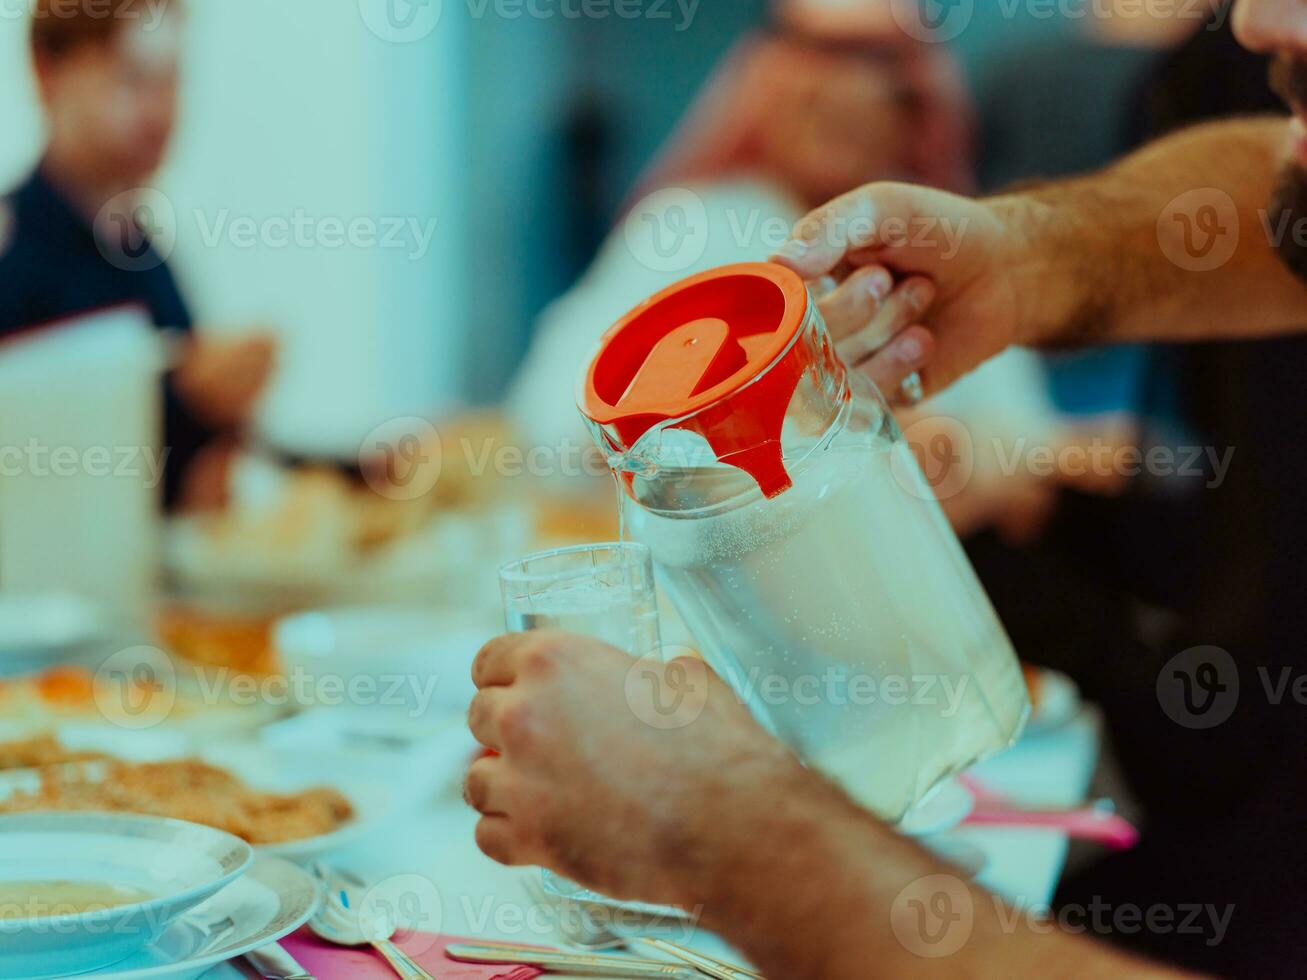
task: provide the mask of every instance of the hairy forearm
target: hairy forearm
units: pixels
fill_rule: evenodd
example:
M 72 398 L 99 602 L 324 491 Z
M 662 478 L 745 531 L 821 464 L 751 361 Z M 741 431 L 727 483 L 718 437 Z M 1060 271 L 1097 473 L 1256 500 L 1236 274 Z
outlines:
M 1049 346 L 1150 339 L 1171 340 L 1264 336 L 1294 331 L 1307 323 L 1307 288 L 1283 266 L 1272 248 L 1273 217 L 1267 212 L 1282 166 L 1287 127 L 1283 118 L 1257 118 L 1218 123 L 1187 130 L 1153 144 L 1096 175 L 1017 191 L 991 199 L 1013 232 L 1022 239 L 1027 260 L 1013 270 L 1020 294 L 1030 298 L 1022 342 Z
M 1013 910 L 916 845 L 883 826 L 824 781 L 810 774 L 802 786 L 778 787 L 719 830 L 717 844 L 725 866 L 689 887 L 707 925 L 737 945 L 768 976 L 799 980 L 865 980 L 870 977 L 955 976 L 1037 978 L 1066 974 L 1071 965 L 1082 977 L 1162 977 L 1175 975 L 1091 941 L 1062 933 L 1051 925 Z

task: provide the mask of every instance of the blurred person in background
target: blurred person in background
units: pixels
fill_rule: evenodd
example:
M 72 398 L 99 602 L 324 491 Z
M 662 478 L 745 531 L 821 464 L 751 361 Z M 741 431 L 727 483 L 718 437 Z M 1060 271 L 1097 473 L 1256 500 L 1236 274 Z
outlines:
M 988 194 L 1024 181 L 1053 179 L 1098 169 L 1140 145 L 1146 138 L 1138 89 L 1157 61 L 1199 29 L 1218 0 L 1180 3 L 1139 3 L 1134 0 L 1100 0 L 1067 8 L 1068 29 L 1023 45 L 980 72 L 976 85 L 980 130 L 979 189 Z M 1080 414 L 1137 412 L 1146 354 L 1139 345 L 1120 345 L 1108 349 L 1052 353 L 1045 357 L 1054 399 L 1066 411 Z
M 183 14 L 179 0 L 126 0 L 112 5 L 35 0 L 31 25 L 31 51 L 46 128 L 46 144 L 34 173 L 0 203 L 0 338 L 102 309 L 129 304 L 143 308 L 157 328 L 181 332 L 184 337 L 164 386 L 164 444 L 168 451 L 164 496 L 166 506 L 198 509 L 219 506 L 226 497 L 227 473 L 241 429 L 247 424 L 273 369 L 275 346 L 268 335 L 256 332 L 224 339 L 195 336 L 192 315 L 163 256 L 154 250 L 148 194 L 142 192 L 165 158 L 176 121 Z
M 1147 817 L 1150 832 L 1133 852 L 1109 856 L 1063 881 L 1058 901 L 1075 904 L 1089 895 L 1139 895 L 1154 901 L 1220 895 L 1238 904 L 1240 919 L 1271 921 L 1299 870 L 1282 858 L 1298 849 L 1302 823 L 1297 815 L 1307 795 L 1295 746 L 1302 724 L 1289 705 L 1266 706 L 1261 672 L 1278 683 L 1282 670 L 1307 671 L 1301 640 L 1307 625 L 1301 601 L 1301 556 L 1307 552 L 1307 510 L 1300 490 L 1307 481 L 1307 411 L 1297 389 L 1307 363 L 1307 337 L 1279 337 L 1150 347 L 1140 398 L 1146 448 L 1183 444 L 1236 450 L 1224 480 L 1143 480 L 1115 505 L 1087 518 L 1079 534 L 1065 536 L 1064 558 L 1097 554 L 1091 573 L 1129 591 L 1139 620 L 1152 625 L 1124 644 L 1104 644 L 1067 663 L 1102 709 L 1120 766 Z M 1210 120 L 1284 111 L 1268 77 L 1271 58 L 1240 46 L 1231 28 L 1228 3 L 1141 78 L 1133 100 L 1143 135 L 1153 137 Z M 1171 656 L 1195 646 L 1220 648 L 1231 655 L 1262 707 L 1244 704 L 1210 734 L 1184 732 L 1158 707 L 1154 686 Z M 1252 938 L 1240 931 L 1201 958 L 1218 970 L 1255 975 L 1247 957 Z M 1176 937 L 1141 933 L 1131 944 L 1177 962 L 1198 963 L 1201 957 Z M 1176 861 L 1177 854 L 1202 854 L 1202 861 Z M 1099 552 L 1088 552 L 1093 537 L 1100 540 Z M 1119 652 L 1108 661 L 1101 655 L 1104 648 Z
M 541 315 L 534 342 L 507 398 L 509 418 L 532 445 L 591 444 L 575 406 L 573 382 L 602 332 L 642 299 L 685 276 L 730 263 L 764 260 L 804 209 L 873 179 L 905 180 L 965 192 L 974 186 L 973 115 L 958 67 L 945 45 L 924 42 L 904 33 L 890 1 L 776 0 L 770 28 L 744 38 L 729 52 L 639 183 L 623 223 L 612 232 L 582 280 Z M 992 526 L 1006 539 L 1025 540 L 1037 535 L 1050 515 L 1059 485 L 1078 485 L 1094 493 L 1114 491 L 1117 483 L 1091 474 L 1033 474 L 1025 469 L 1005 470 L 992 448 L 1022 439 L 1051 448 L 1061 460 L 1065 449 L 1100 439 L 1115 443 L 1124 437 L 1118 423 L 1073 425 L 1060 418 L 1047 394 L 1047 381 L 1037 356 L 1014 348 L 929 405 L 900 409 L 899 419 L 919 455 L 950 519 L 963 536 Z M 909 279 L 895 286 L 887 270 L 868 267 L 835 289 L 813 288 L 834 337 L 859 336 L 840 353 L 854 365 L 915 321 L 932 298 L 929 280 Z M 899 336 L 890 352 L 910 368 L 925 350 L 911 329 Z M 969 473 L 964 486 L 957 480 L 956 459 Z
M 601 333 L 634 305 L 677 279 L 720 265 L 764 259 L 777 242 L 768 240 L 819 201 L 875 178 L 930 180 L 961 191 L 969 186 L 971 151 L 969 110 L 957 71 L 945 51 L 906 38 L 893 22 L 887 2 L 841 8 L 847 12 L 837 19 L 817 0 L 778 2 L 773 27 L 743 38 L 727 55 L 638 184 L 621 224 L 610 234 L 583 278 L 541 315 L 534 342 L 507 398 L 510 415 L 533 444 L 550 445 L 565 437 L 589 441 L 575 406 L 573 382 Z M 876 275 L 855 282 L 844 297 L 828 297 L 828 305 L 844 302 L 869 317 L 890 294 L 888 279 Z M 892 302 L 898 316 L 911 318 L 917 283 L 908 283 Z M 863 121 L 856 132 L 838 122 L 850 115 Z M 659 253 L 666 244 L 675 254 Z
M 1145 142 L 1148 136 L 1139 89 L 1150 71 L 1170 51 L 1202 28 L 1213 3 L 1142 4 L 1127 0 L 1105 0 L 1066 9 L 1067 29 L 1024 45 L 981 72 L 976 84 L 980 119 L 979 186 L 986 193 L 1099 169 Z M 1159 565 L 1167 552 L 1132 557 L 1126 569 L 1113 556 L 1131 533 L 1176 525 L 1183 519 L 1171 503 L 1189 491 L 1184 481 L 1135 482 L 1105 472 L 1106 495 L 1087 481 L 1066 482 L 1042 501 L 1048 518 L 1036 535 L 979 534 L 968 541 L 968 552 L 1017 646 L 1040 664 L 1069 672 L 1081 682 L 1100 665 L 1102 648 L 1131 649 L 1136 645 L 1137 596 L 1132 590 L 1142 566 Z M 1150 445 L 1149 420 L 1144 417 L 1143 386 L 1150 355 L 1146 345 L 1117 344 L 1085 350 L 1044 352 L 1042 358 L 1054 404 L 1080 427 L 1101 435 L 1117 454 Z M 1117 507 L 1116 496 L 1131 494 L 1130 507 Z
M 1307 787 L 1265 796 L 1257 788 L 1293 764 L 1268 747 L 1293 745 L 1295 718 L 1283 711 L 1242 709 L 1210 735 L 1185 736 L 1159 704 L 1156 689 L 1170 659 L 1190 647 L 1214 647 L 1229 653 L 1251 679 L 1307 668 L 1296 652 L 1306 624 L 1298 614 L 1301 571 L 1295 556 L 1307 549 L 1307 513 L 1298 490 L 1307 479 L 1307 461 L 1300 450 L 1307 425 L 1295 389 L 1307 361 L 1307 339 L 1290 337 L 1131 347 L 1127 385 L 1111 365 L 1122 361 L 1117 347 L 1088 352 L 1062 372 L 1077 407 L 1096 399 L 1119 399 L 1139 421 L 1135 440 L 1141 459 L 1156 451 L 1184 460 L 1198 446 L 1227 461 L 1216 468 L 1208 456 L 1184 473 L 1138 472 L 1111 501 L 1065 491 L 1043 536 L 1019 548 L 985 533 L 968 541 L 968 552 L 1016 648 L 1030 661 L 1068 673 L 1104 714 L 1105 778 L 1124 777 L 1097 790 L 1137 808 L 1148 831 L 1138 848 L 1071 868 L 1058 893 L 1059 903 L 1079 905 L 1095 897 L 1172 903 L 1225 895 L 1251 916 L 1278 898 L 1262 884 L 1269 872 L 1248 875 L 1249 864 L 1278 869 L 1277 855 L 1296 845 L 1296 816 L 1283 800 L 1307 797 Z M 1284 110 L 1268 79 L 1268 57 L 1240 46 L 1231 28 L 1231 3 L 1221 3 L 1201 22 L 1190 16 L 1164 23 L 1146 16 L 1091 21 L 1084 37 L 1054 47 L 1064 58 L 1036 52 L 1011 71 L 1006 110 L 1011 136 L 1008 177 L 1054 176 L 1198 122 Z M 1214 950 L 1196 949 L 1180 935 L 1145 932 L 1119 940 L 1171 961 L 1202 965 L 1240 963 L 1250 943 L 1242 930 Z M 1124 70 L 1095 78 L 1088 68 L 1096 59 Z M 1175 861 L 1176 849 L 1205 855 L 1202 862 Z M 1088 116 L 1065 108 L 1102 100 Z M 1130 24 L 1140 31 L 1137 47 L 1126 48 Z

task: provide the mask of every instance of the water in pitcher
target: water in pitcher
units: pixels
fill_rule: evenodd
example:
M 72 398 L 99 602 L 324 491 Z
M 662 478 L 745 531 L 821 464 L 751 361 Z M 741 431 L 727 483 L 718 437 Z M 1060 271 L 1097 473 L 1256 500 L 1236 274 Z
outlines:
M 808 762 L 841 783 L 857 800 L 887 820 L 896 821 L 938 782 L 968 762 L 1010 744 L 1028 711 L 1024 682 L 1005 633 L 904 441 L 887 439 L 875 447 L 857 445 L 814 452 L 794 472 L 794 487 L 771 500 L 744 493 L 738 501 L 693 512 L 655 511 L 626 502 L 625 525 L 632 538 L 650 545 L 672 598 L 715 669 L 746 699 L 758 717 Z

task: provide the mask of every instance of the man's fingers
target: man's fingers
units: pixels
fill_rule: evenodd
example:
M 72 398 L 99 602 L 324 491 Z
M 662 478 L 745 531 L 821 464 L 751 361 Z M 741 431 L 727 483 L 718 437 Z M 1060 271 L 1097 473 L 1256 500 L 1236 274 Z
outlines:
M 807 215 L 796 224 L 791 239 L 774 254 L 773 260 L 789 267 L 807 279 L 815 279 L 832 271 L 851 253 L 865 254 L 866 250 L 884 247 L 886 243 L 881 233 L 882 228 L 907 227 L 915 215 L 921 189 L 904 184 L 876 183 L 849 192 Z
M 523 643 L 524 634 L 507 634 L 491 640 L 483 646 L 474 659 L 471 670 L 473 682 L 479 689 L 494 686 L 506 686 L 512 684 L 516 677 L 517 652 Z
M 832 272 L 849 251 L 867 247 L 875 242 L 876 209 L 871 197 L 862 191 L 855 191 L 838 198 L 801 219 L 794 227 L 791 238 L 773 255 L 773 260 L 789 267 L 806 279 L 814 279 Z
M 483 815 L 492 816 L 504 816 L 509 814 L 504 786 L 508 764 L 500 757 L 488 757 L 477 760 L 470 766 L 465 778 L 464 798 L 468 805 Z
M 868 266 L 855 272 L 841 283 L 825 293 L 818 302 L 818 306 L 831 334 L 837 341 L 863 330 L 875 317 L 881 305 L 889 296 L 893 288 L 893 280 L 888 270 L 874 266 Z
M 483 816 L 476 826 L 475 838 L 478 848 L 495 862 L 510 866 L 520 866 L 538 863 L 523 845 L 515 823 L 510 818 L 502 816 Z
M 935 299 L 936 289 L 928 279 L 914 277 L 904 282 L 876 309 L 873 316 L 854 333 L 839 333 L 832 327 L 832 335 L 837 339 L 836 350 L 847 364 L 857 366 L 870 358 L 896 336 L 911 325 L 918 323 Z
M 908 376 L 923 369 L 929 362 L 934 353 L 935 343 L 934 337 L 926 327 L 918 325 L 903 331 L 870 359 L 859 365 L 858 369 L 872 380 L 890 402 L 898 400 L 901 384 Z
M 502 751 L 503 745 L 499 722 L 502 712 L 502 706 L 507 693 L 502 687 L 489 687 L 478 691 L 471 703 L 468 714 L 468 727 L 474 738 L 483 746 L 498 751 Z

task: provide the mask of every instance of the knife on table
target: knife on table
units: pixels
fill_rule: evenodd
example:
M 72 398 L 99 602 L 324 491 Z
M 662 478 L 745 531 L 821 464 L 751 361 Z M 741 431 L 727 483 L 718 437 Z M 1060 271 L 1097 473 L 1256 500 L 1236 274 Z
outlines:
M 445 951 L 449 958 L 460 962 L 501 965 L 516 964 L 534 966 L 548 973 L 562 973 L 577 977 L 625 978 L 647 978 L 651 980 L 694 980 L 702 975 L 692 968 L 666 962 L 632 958 L 611 954 L 585 954 L 526 947 L 515 947 L 510 944 L 450 944 Z
M 244 960 L 266 980 L 317 980 L 314 976 L 306 970 L 288 953 L 278 943 L 274 942 L 264 947 L 244 954 Z

